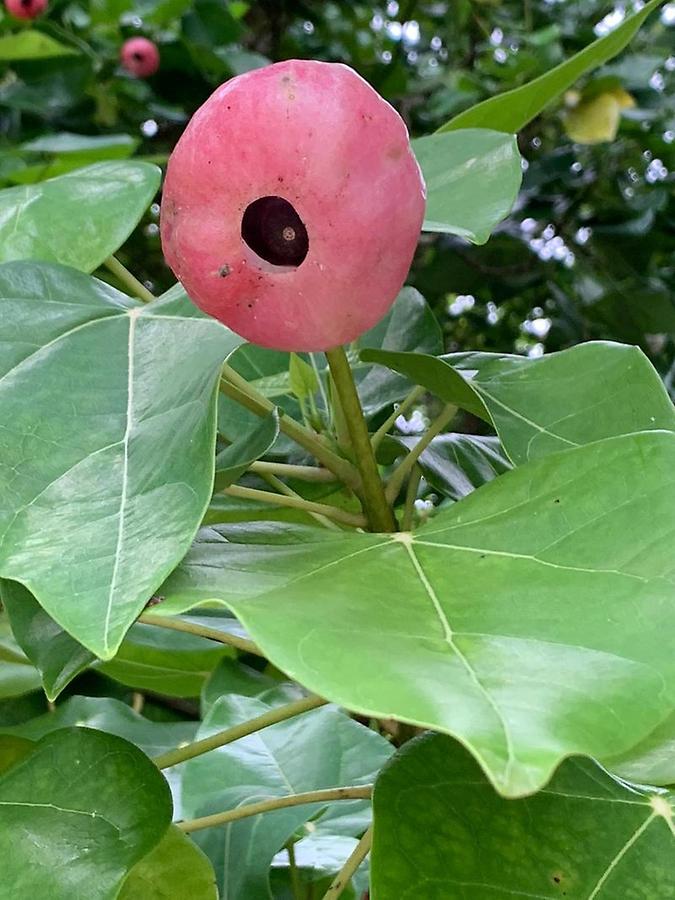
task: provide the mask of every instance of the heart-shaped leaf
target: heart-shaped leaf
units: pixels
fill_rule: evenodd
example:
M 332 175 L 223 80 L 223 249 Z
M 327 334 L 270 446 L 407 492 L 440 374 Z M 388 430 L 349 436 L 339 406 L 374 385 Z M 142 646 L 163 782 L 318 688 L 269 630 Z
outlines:
M 192 840 L 185 835 L 175 826 L 171 826 L 159 844 L 145 857 L 132 868 L 127 877 L 118 896 L 118 900 L 177 900 L 177 889 L 189 900 L 218 900 L 218 895 L 213 868 L 208 859 Z
M 3 319 L 3 341 L 0 345 L 0 420 L 11 423 L 0 439 L 0 576 L 24 583 L 53 619 L 99 658 L 111 658 L 115 654 L 126 631 L 161 582 L 185 553 L 206 509 L 212 489 L 215 434 L 216 388 L 222 361 L 241 340 L 216 321 L 201 315 L 176 291 L 145 308 L 93 278 L 57 265 L 14 263 L 0 267 L 0 301 Z
M 567 897 L 571 900 L 610 900 L 633 897 L 666 898 L 671 893 L 675 846 L 675 795 L 659 790 L 633 786 L 613 779 L 591 761 L 567 760 L 547 787 L 533 797 L 508 801 L 496 795 L 466 751 L 445 736 L 429 735 L 409 742 L 384 770 L 375 786 L 374 803 L 375 826 L 371 862 L 371 895 L 374 900 L 399 900 L 403 897 L 423 897 L 427 900 L 451 900 Z
M 427 388 L 449 403 L 454 403 L 491 423 L 497 431 L 507 455 L 517 464 L 555 452 L 610 437 L 646 430 L 675 430 L 675 410 L 661 379 L 647 358 L 638 348 L 609 342 L 588 342 L 538 359 L 485 353 L 459 353 L 436 358 L 422 354 L 367 350 L 361 353 L 362 359 L 388 366 Z
M 0 776 L 0 853 L 3 859 L 3 886 L 8 897 L 48 897 L 58 900 L 111 900 L 117 896 L 120 884 L 132 866 L 160 842 L 171 821 L 172 805 L 168 784 L 153 763 L 136 747 L 115 736 L 84 728 L 59 730 L 43 738 L 29 755 Z
M 391 753 L 391 745 L 376 733 L 360 725 L 335 708 L 324 707 L 275 725 L 186 763 L 184 767 L 182 796 L 185 816 L 208 814 L 264 799 L 313 790 L 370 783 Z M 301 825 L 321 811 L 321 804 L 311 804 L 279 810 L 196 833 L 195 838 L 214 864 L 223 895 L 233 900 L 269 900 L 268 872 L 273 856 Z M 212 706 L 198 735 L 203 737 L 270 711 L 273 704 L 252 697 L 224 696 Z M 363 810 L 366 801 L 340 801 L 340 806 L 349 805 L 351 812 Z
M 29 259 L 56 262 L 90 273 L 119 248 L 130 235 L 158 190 L 161 172 L 156 166 L 141 161 L 125 160 L 98 163 L 36 184 L 8 188 L 0 192 L 0 263 Z
M 442 132 L 460 129 L 485 127 L 512 134 L 519 131 L 541 113 L 543 109 L 570 87 L 585 74 L 602 65 L 623 50 L 637 32 L 648 15 L 664 2 L 664 0 L 650 0 L 637 12 L 608 34 L 600 38 L 554 68 L 535 79 L 517 88 L 490 98 L 459 114 L 438 130 Z
M 484 129 L 468 129 L 447 134 L 437 134 L 413 140 L 413 148 L 423 173 L 427 188 L 427 204 L 423 230 L 456 235 L 477 244 L 485 243 L 494 229 L 509 213 L 517 196 L 522 180 L 521 158 L 515 137 Z
M 658 432 L 624 436 L 542 458 L 502 475 L 444 511 L 413 535 L 334 534 L 274 525 L 225 526 L 207 531 L 161 590 L 176 609 L 219 599 L 238 615 L 254 639 L 276 666 L 318 694 L 364 714 L 395 718 L 455 735 L 471 750 L 499 791 L 513 797 L 540 789 L 563 757 L 578 752 L 602 758 L 628 751 L 652 732 L 675 705 L 675 658 L 663 637 L 675 627 L 675 564 L 671 547 L 675 499 L 675 433 Z

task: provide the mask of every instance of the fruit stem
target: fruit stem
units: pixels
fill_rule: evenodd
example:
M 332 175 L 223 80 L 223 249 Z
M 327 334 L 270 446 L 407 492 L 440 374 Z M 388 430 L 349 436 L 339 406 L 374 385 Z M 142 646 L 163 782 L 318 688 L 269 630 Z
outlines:
M 152 293 L 114 256 L 110 256 L 104 262 L 104 266 L 121 281 L 124 286 L 130 291 L 132 296 L 136 297 L 144 302 L 151 302 L 156 299 Z
M 457 407 L 452 404 L 448 404 L 431 424 L 427 431 L 393 472 L 386 488 L 386 494 L 388 502 L 393 503 L 396 499 L 408 475 L 416 464 L 421 454 L 431 442 L 453 418 L 457 411 Z
M 314 456 L 323 466 L 331 471 L 346 485 L 356 491 L 360 488 L 359 473 L 351 463 L 339 456 L 323 443 L 316 434 L 279 410 L 279 426 L 281 431 Z M 229 365 L 224 364 L 220 386 L 221 391 L 257 415 L 263 417 L 269 414 L 275 407 L 270 401 L 251 387 L 246 380 Z
M 257 717 L 224 730 L 205 738 L 167 752 L 156 757 L 152 760 L 159 769 L 164 769 L 206 753 L 257 732 L 269 726 L 289 719 L 326 704 L 328 702 L 316 696 L 309 696 L 282 706 L 276 707 Z
M 362 505 L 372 531 L 381 532 L 393 532 L 397 530 L 396 521 L 392 509 L 387 500 L 375 457 L 371 444 L 367 426 L 349 362 L 343 347 L 338 347 L 326 352 L 327 358 L 333 381 L 351 439 L 351 448 L 362 477 Z
M 368 524 L 363 516 L 353 514 L 327 504 L 316 503 L 297 496 L 289 496 L 237 485 L 232 485 L 222 490 L 223 494 L 241 499 L 257 501 L 301 510 L 310 514 L 315 513 L 356 528 L 362 528 Z

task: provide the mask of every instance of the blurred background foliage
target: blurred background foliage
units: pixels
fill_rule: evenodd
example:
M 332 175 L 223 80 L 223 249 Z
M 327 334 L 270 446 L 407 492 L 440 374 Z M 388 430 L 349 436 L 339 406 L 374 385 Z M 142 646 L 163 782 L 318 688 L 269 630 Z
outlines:
M 595 0 L 396 0 L 384 3 L 265 0 L 247 2 L 216 0 L 53 0 L 46 15 L 30 24 L 0 18 L 0 186 L 30 183 L 94 161 L 132 155 L 163 163 L 191 114 L 222 81 L 268 62 L 294 57 L 348 62 L 399 109 L 414 136 L 431 133 L 453 115 L 484 98 L 529 81 L 618 25 L 642 3 Z M 453 236 L 423 235 L 410 280 L 427 297 L 443 325 L 448 350 L 481 349 L 539 355 L 595 338 L 637 342 L 648 354 L 675 393 L 675 3 L 667 3 L 653 15 L 624 54 L 576 86 L 519 135 L 525 170 L 523 190 L 512 214 L 485 246 L 475 247 Z M 173 280 L 161 257 L 156 205 L 121 253 L 121 259 L 155 290 L 167 288 Z M 123 40 L 141 34 L 157 42 L 161 55 L 160 72 L 145 82 L 126 75 L 117 62 Z

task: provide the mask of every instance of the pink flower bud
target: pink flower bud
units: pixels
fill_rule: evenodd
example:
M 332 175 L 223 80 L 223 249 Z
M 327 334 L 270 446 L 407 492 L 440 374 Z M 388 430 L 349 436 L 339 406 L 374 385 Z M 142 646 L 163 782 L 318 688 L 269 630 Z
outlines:
M 37 18 L 44 13 L 47 8 L 48 0 L 5 0 L 5 6 L 9 14 L 16 18 L 28 20 Z
M 194 115 L 169 160 L 161 211 L 161 234 L 165 258 L 195 304 L 253 343 L 282 350 L 313 351 L 329 349 L 351 341 L 378 322 L 390 308 L 407 275 L 419 235 L 425 207 L 425 186 L 403 122 L 395 110 L 350 68 L 341 64 L 291 60 L 246 73 L 222 85 Z
M 120 50 L 120 61 L 122 66 L 131 74 L 139 78 L 146 78 L 156 73 L 160 64 L 160 56 L 159 51 L 155 43 L 144 37 L 134 37 L 125 41 Z

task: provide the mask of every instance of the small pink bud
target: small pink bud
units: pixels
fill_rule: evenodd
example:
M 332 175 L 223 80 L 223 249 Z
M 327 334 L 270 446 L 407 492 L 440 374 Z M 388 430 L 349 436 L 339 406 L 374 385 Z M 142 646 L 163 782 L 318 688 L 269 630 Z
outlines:
M 325 350 L 353 340 L 385 316 L 407 275 L 419 235 L 425 207 L 425 186 L 404 125 L 396 111 L 350 68 L 341 64 L 291 60 L 246 73 L 222 85 L 194 115 L 169 160 L 161 210 L 161 236 L 166 260 L 195 303 L 248 340 L 269 348 L 299 351 Z
M 155 43 L 144 37 L 134 37 L 125 41 L 120 50 L 120 61 L 122 66 L 131 74 L 139 78 L 146 78 L 156 73 L 160 64 L 160 56 L 159 51 Z
M 47 8 L 48 0 L 5 0 L 5 6 L 9 14 L 16 18 L 28 20 L 35 19 L 44 13 Z

